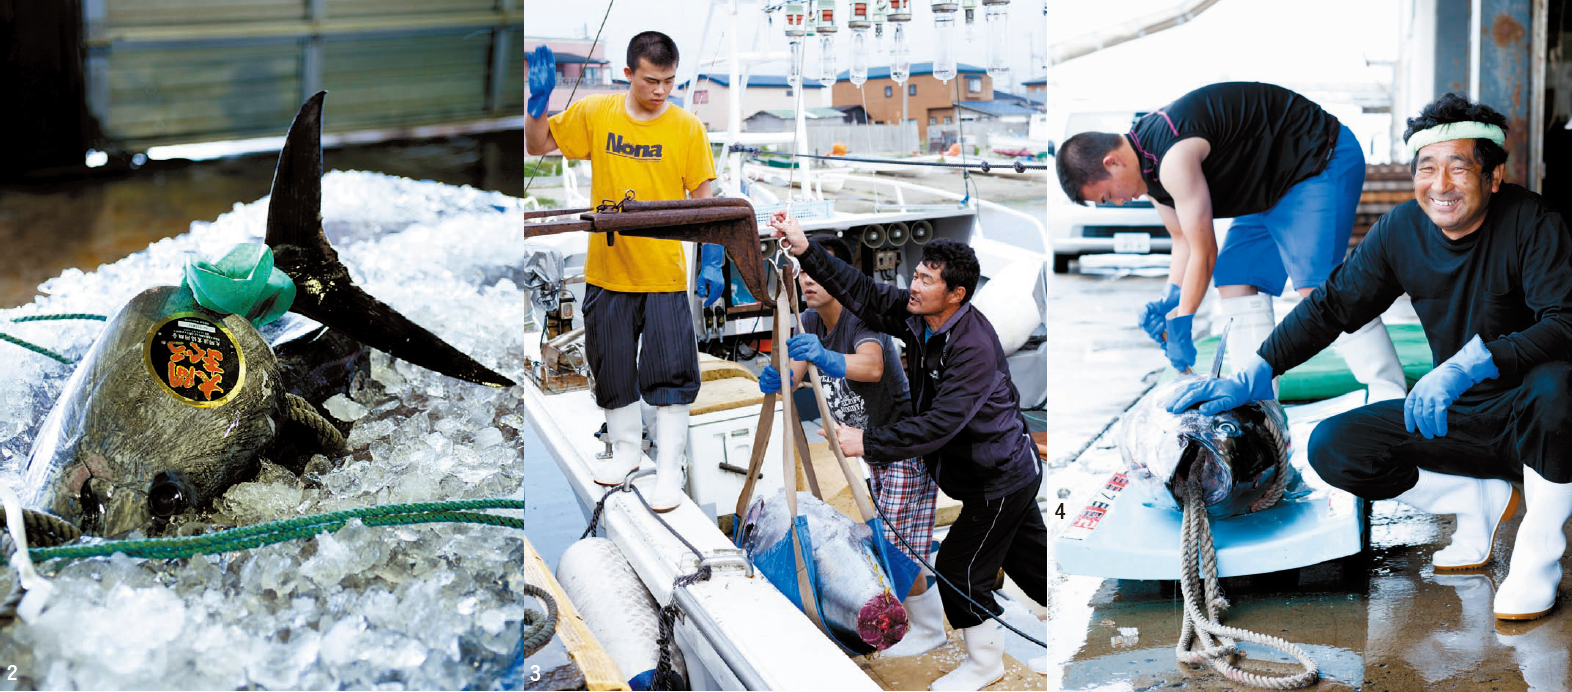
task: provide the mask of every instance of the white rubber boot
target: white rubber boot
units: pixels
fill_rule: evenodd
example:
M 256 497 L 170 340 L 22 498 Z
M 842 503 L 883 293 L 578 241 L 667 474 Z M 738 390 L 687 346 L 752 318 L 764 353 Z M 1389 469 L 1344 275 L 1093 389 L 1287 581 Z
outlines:
M 882 652 L 881 656 L 898 657 L 914 656 L 926 653 L 945 644 L 947 640 L 944 628 L 943 607 L 936 586 L 919 594 L 908 596 L 904 604 L 907 614 L 910 627 L 905 636 L 898 643 Z
M 1354 378 L 1367 387 L 1366 404 L 1405 397 L 1407 392 L 1405 376 L 1393 343 L 1381 319 L 1377 318 L 1353 333 L 1341 335 L 1333 344 L 1335 350 L 1345 362 Z
M 616 486 L 622 483 L 627 474 L 639 466 L 642 455 L 643 422 L 639 401 L 616 409 L 602 409 L 606 417 L 607 436 L 612 446 L 612 458 L 595 462 L 593 481 L 605 486 Z
M 1004 676 L 1005 670 L 1002 658 L 1004 649 L 1002 626 L 990 619 L 976 626 L 963 629 L 962 633 L 968 657 L 951 672 L 934 681 L 930 686 L 929 690 L 976 691 L 996 682 Z
M 683 490 L 684 481 L 683 464 L 688 431 L 689 405 L 681 404 L 656 407 L 657 456 L 656 461 L 657 470 L 654 491 L 648 499 L 652 509 L 658 512 L 670 511 L 679 505 L 685 497 Z
M 1508 575 L 1497 591 L 1494 606 L 1496 618 L 1511 620 L 1535 619 L 1547 613 L 1554 605 L 1562 574 L 1561 560 L 1566 548 L 1564 524 L 1572 513 L 1572 483 L 1554 483 L 1546 480 L 1531 468 L 1524 466 L 1524 483 L 1528 507 L 1514 543 Z
M 1047 675 L 1048 669 L 1046 655 L 1035 657 L 1025 662 L 1026 667 L 1033 672 L 1039 675 Z
M 1228 324 L 1231 318 L 1226 347 L 1225 360 L 1229 373 L 1236 372 L 1236 365 L 1245 354 L 1257 351 L 1276 325 L 1272 305 L 1272 295 L 1257 294 L 1245 296 L 1220 299 L 1219 305 L 1222 316 L 1221 324 Z
M 1433 554 L 1433 567 L 1438 570 L 1472 569 L 1483 566 L 1491 557 L 1495 535 L 1501 524 L 1513 516 L 1519 503 L 1519 493 L 1510 482 L 1499 479 L 1480 479 L 1443 474 L 1418 468 L 1419 479 L 1416 485 L 1394 499 L 1431 514 L 1454 514 L 1456 527 L 1449 545 Z

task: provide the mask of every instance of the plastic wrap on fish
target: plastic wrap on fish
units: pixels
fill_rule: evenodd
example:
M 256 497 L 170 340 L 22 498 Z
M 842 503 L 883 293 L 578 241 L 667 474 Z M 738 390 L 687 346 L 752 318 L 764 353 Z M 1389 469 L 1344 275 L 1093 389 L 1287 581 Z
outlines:
M 812 559 L 818 576 L 815 581 L 821 617 L 832 635 L 845 647 L 860 654 L 886 649 L 901 640 L 909 628 L 906 611 L 891 589 L 878 557 L 869 526 L 857 523 L 806 492 L 798 492 L 798 509 L 807 520 L 807 532 L 812 542 Z M 755 501 L 746 516 L 740 545 L 771 582 L 801 609 L 789 535 L 793 516 L 788 512 L 783 491 L 777 491 L 773 496 Z
M 1133 486 L 1140 491 L 1146 504 L 1179 511 L 1183 487 L 1193 478 L 1200 483 L 1209 516 L 1224 517 L 1264 510 L 1279 498 L 1270 496 L 1274 486 L 1294 489 L 1299 475 L 1288 463 L 1290 442 L 1286 417 L 1276 400 L 1255 402 L 1208 417 L 1193 408 L 1180 414 L 1169 413 L 1166 408 L 1181 385 L 1200 376 L 1184 376 L 1157 388 L 1127 413 L 1118 436 L 1119 448 Z

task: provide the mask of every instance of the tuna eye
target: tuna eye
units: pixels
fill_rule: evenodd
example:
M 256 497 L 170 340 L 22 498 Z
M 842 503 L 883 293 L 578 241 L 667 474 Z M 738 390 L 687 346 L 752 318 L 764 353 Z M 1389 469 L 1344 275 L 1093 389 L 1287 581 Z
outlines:
M 153 481 L 148 493 L 149 508 L 152 514 L 157 517 L 168 517 L 177 514 L 185 509 L 188 503 L 187 495 L 177 481 L 168 472 L 161 472 Z
M 1231 437 L 1239 434 L 1239 429 L 1237 425 L 1230 421 L 1219 421 L 1212 426 L 1216 432 L 1225 436 Z

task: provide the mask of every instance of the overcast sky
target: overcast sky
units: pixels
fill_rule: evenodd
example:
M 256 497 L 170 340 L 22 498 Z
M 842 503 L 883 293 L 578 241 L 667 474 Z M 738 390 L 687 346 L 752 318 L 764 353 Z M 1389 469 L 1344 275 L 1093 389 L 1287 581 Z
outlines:
M 669 34 L 677 41 L 685 62 L 702 49 L 706 60 L 723 54 L 729 2 L 710 0 L 617 0 L 605 25 L 600 42 L 606 46 L 604 57 L 611 62 L 614 73 L 620 77 L 627 42 L 638 32 L 654 29 Z M 608 7 L 608 0 L 524 0 L 525 35 L 531 37 L 593 37 Z M 1044 15 L 1045 0 L 1013 0 L 1008 6 L 1012 31 L 1008 43 L 1013 82 L 1042 77 L 1048 24 Z M 774 25 L 764 24 L 762 8 L 766 3 L 747 1 L 739 3 L 740 43 L 748 49 L 787 50 L 782 13 L 774 13 Z M 930 1 L 913 0 L 913 20 L 908 25 L 914 63 L 932 60 L 931 44 L 935 35 Z M 984 67 L 986 55 L 982 41 L 983 20 L 980 6 L 976 18 L 976 42 L 961 41 L 956 49 L 959 61 Z M 844 26 L 851 9 L 848 0 L 838 2 L 836 14 L 839 69 L 848 69 L 850 31 Z M 753 74 L 785 74 L 785 62 L 772 66 L 755 66 Z M 700 48 L 706 19 L 713 5 L 715 11 L 708 44 Z M 809 71 L 818 63 L 817 41 L 813 41 L 805 60 Z M 887 65 L 888 54 L 873 56 L 873 65 Z M 1063 0 L 1051 0 L 1047 5 L 1069 5 Z

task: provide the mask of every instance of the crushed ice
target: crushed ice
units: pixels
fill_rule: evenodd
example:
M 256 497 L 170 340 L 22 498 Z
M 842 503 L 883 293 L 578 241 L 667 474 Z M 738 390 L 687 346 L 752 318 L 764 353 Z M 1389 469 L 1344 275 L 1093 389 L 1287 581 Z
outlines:
M 450 689 L 489 684 L 519 637 L 522 543 L 512 529 L 446 524 L 370 528 L 354 521 L 336 533 L 234 553 L 164 561 L 115 557 L 43 565 L 57 589 L 39 622 L 0 629 L 0 663 L 16 666 L 16 686 L 65 689 L 183 688 Z M 313 458 L 301 476 L 267 463 L 254 481 L 235 485 L 203 519 L 215 525 L 237 525 L 386 503 L 522 496 L 522 466 L 515 442 L 523 426 L 521 390 L 477 386 L 443 377 L 374 351 L 370 382 L 327 403 L 333 417 L 356 423 L 348 438 L 352 453 L 341 459 Z M 521 380 L 526 296 L 513 279 L 522 262 L 521 201 L 494 193 L 362 172 L 331 172 L 323 178 L 323 227 L 353 276 L 366 290 L 488 366 Z M 71 269 L 44 283 L 34 303 L 0 313 L 0 323 L 29 314 L 105 311 L 152 285 L 178 283 L 186 252 L 212 256 L 239 242 L 262 240 L 266 199 L 237 206 L 212 224 L 194 223 L 189 233 L 157 242 L 132 256 L 87 272 Z M 0 481 L 20 485 L 22 466 L 38 428 L 73 368 L 0 343 L 0 409 Z M 7 331 L 73 358 L 84 356 L 103 322 L 54 321 L 5 325 Z

